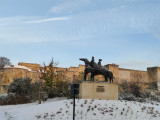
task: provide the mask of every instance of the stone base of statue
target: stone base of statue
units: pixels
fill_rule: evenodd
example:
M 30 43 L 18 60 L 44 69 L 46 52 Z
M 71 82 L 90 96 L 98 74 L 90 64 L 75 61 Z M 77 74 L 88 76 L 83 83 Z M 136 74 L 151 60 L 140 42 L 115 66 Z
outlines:
M 95 99 L 110 100 L 118 100 L 118 84 L 113 83 L 99 82 L 91 82 L 85 81 L 81 83 L 80 86 L 79 95 L 80 99 Z

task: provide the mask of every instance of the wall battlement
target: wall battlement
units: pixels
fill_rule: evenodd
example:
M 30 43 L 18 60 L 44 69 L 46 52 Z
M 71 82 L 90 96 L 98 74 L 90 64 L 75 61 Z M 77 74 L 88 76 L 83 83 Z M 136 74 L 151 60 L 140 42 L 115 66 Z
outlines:
M 125 81 L 132 82 L 139 82 L 144 88 L 147 87 L 146 84 L 151 84 L 149 83 L 157 82 L 157 86 L 158 86 L 160 90 L 160 67 L 153 67 L 147 68 L 147 71 L 133 70 L 131 69 L 119 68 L 119 65 L 111 64 L 110 64 L 103 66 L 107 69 L 113 72 L 113 74 L 116 79 L 114 79 L 114 83 L 120 83 L 125 80 Z M 13 66 L 11 67 L 6 67 L 3 72 L 1 70 L 0 75 L 0 93 L 5 93 L 6 91 L 7 86 L 15 79 L 13 78 L 22 78 L 29 77 L 34 81 L 40 80 L 40 73 L 39 71 L 41 67 L 40 64 L 28 63 L 23 63 L 21 62 L 17 64 L 26 68 L 31 69 L 30 71 L 26 69 L 18 68 Z M 63 73 L 68 80 L 73 81 L 74 81 L 75 76 L 77 76 L 84 71 L 85 67 L 85 65 L 80 65 L 77 67 L 73 67 L 73 66 L 68 68 L 56 67 L 54 67 L 54 71 Z M 104 77 L 101 75 L 99 75 L 94 78 L 97 79 L 100 81 L 104 81 Z

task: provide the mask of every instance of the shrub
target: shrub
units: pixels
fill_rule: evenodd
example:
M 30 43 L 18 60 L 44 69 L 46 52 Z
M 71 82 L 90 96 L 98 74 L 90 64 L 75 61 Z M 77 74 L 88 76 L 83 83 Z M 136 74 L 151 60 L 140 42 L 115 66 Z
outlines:
M 9 86 L 8 91 L 8 95 L 6 96 L 0 97 L 0 104 L 2 105 L 17 104 L 21 104 L 28 103 L 34 101 L 38 99 L 38 90 L 39 84 L 36 83 L 32 84 L 31 81 L 33 81 L 29 78 L 16 78 L 18 79 L 14 79 L 14 80 Z
M 122 87 L 122 92 L 131 93 L 137 97 L 139 97 L 141 93 L 140 90 L 141 92 L 140 86 L 139 88 L 138 83 L 134 82 L 130 82 L 124 81 L 120 84 L 121 89 Z
M 31 83 L 32 80 L 29 78 L 23 78 L 25 79 L 21 78 L 18 78 L 14 79 L 14 81 L 9 85 L 8 89 L 8 93 L 13 93 L 17 95 L 25 95 L 29 94 L 31 90 L 33 87 L 33 85 Z
M 122 89 L 122 91 L 123 92 L 119 93 L 119 99 L 122 100 L 134 101 L 141 102 L 148 102 L 155 101 L 160 102 L 160 97 L 159 97 L 157 92 L 156 94 L 158 95 L 151 95 L 151 90 L 147 89 L 146 89 L 142 92 L 139 86 L 138 87 L 138 83 L 133 82 L 129 82 L 123 81 L 120 85 L 120 89 Z
M 129 85 L 130 89 L 130 92 L 136 96 L 137 97 L 141 96 L 140 95 L 140 91 L 141 89 L 138 85 L 138 83 L 132 82 L 131 81 Z
M 9 95 L 1 97 L 0 98 L 0 105 L 6 105 L 19 104 L 23 104 L 31 102 L 31 99 L 28 97 L 24 95 L 19 95 L 9 94 Z
M 60 97 L 66 97 L 70 98 L 71 97 L 70 94 L 70 87 L 71 83 L 67 81 L 63 81 L 59 80 L 60 81 L 57 81 L 56 85 L 51 88 L 46 87 L 48 86 L 44 86 L 45 88 L 44 89 L 47 93 L 49 98 Z

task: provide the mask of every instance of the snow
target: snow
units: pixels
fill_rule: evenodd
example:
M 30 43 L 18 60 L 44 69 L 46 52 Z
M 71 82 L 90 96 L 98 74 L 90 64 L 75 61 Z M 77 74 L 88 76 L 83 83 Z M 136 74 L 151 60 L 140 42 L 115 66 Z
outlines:
M 1 94 L 0 92 L 0 97 L 3 96 L 7 96 L 7 94 Z
M 33 71 L 27 67 L 19 65 L 15 65 L 13 66 L 6 66 L 3 68 L 17 68 L 24 69 L 29 71 Z
M 110 100 L 101 100 L 81 99 L 76 99 L 76 120 L 136 120 L 160 120 L 160 107 L 159 103 L 150 104 L 148 103 L 142 103 L 131 101 L 124 101 L 116 100 L 118 101 Z M 63 99 L 59 100 L 55 99 L 51 99 L 41 104 L 33 103 L 20 105 L 16 105 L 0 106 L 0 120 L 72 120 L 73 112 L 73 100 L 71 99 Z

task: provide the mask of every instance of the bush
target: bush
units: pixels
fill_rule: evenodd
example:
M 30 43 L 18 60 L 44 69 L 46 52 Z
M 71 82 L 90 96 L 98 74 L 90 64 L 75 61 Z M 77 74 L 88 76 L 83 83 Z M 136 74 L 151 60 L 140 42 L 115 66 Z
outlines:
M 147 89 L 142 92 L 139 86 L 138 87 L 138 83 L 132 82 L 123 81 L 119 86 L 119 89 L 123 90 L 121 91 L 123 92 L 119 93 L 119 99 L 122 100 L 134 101 L 141 102 L 148 102 L 155 101 L 160 102 L 160 97 L 157 95 L 151 95 L 151 89 L 149 92 Z
M 138 83 L 132 82 L 131 81 L 129 85 L 130 89 L 130 92 L 136 96 L 137 97 L 139 97 L 141 93 L 140 92 L 141 89 L 138 85 Z
M 59 82 L 58 80 L 55 86 L 52 87 L 54 88 L 49 88 L 46 86 L 45 85 L 44 91 L 46 91 L 48 95 L 49 98 L 60 97 L 68 97 L 69 99 L 70 95 L 70 87 L 71 83 L 68 81 L 63 81 L 59 80 Z
M 130 93 L 123 92 L 119 94 L 119 100 L 123 100 L 132 101 L 142 102 L 146 102 L 146 99 L 142 97 L 136 97 L 134 94 Z
M 25 79 L 21 78 L 18 78 L 14 79 L 14 81 L 9 85 L 8 89 L 8 93 L 14 93 L 16 95 L 25 95 L 29 94 L 33 87 L 33 85 L 31 83 L 32 80 L 29 78 L 23 78 Z
M 130 82 L 124 81 L 120 84 L 120 88 L 121 87 L 123 92 L 132 93 L 134 96 L 139 97 L 141 93 L 141 91 L 140 93 L 141 89 L 138 85 L 138 83 L 134 82 Z
M 22 104 L 32 102 L 38 99 L 39 83 L 37 82 L 33 84 L 30 82 L 33 81 L 29 78 L 16 78 L 18 79 L 14 79 L 14 81 L 9 85 L 8 90 L 8 94 L 9 95 L 0 97 L 0 105 L 18 104 Z
M 0 98 L 0 105 L 7 105 L 20 104 L 30 103 L 31 101 L 32 100 L 28 97 L 24 95 L 19 95 L 9 94 L 9 95 L 1 97 Z

